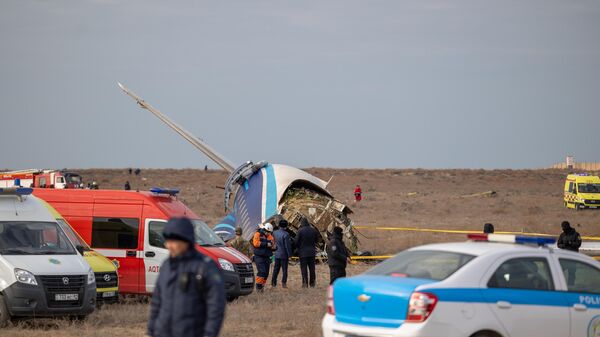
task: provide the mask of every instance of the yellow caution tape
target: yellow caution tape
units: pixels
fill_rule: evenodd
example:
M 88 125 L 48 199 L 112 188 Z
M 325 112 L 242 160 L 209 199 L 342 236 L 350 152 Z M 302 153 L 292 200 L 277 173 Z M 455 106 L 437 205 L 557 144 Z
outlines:
M 353 226 L 357 229 L 378 230 L 387 230 L 404 231 L 423 232 L 438 233 L 461 234 L 481 234 L 481 231 L 465 230 L 436 229 L 419 228 L 403 227 L 391 227 Z M 541 233 L 520 232 L 502 231 L 497 231 L 493 234 L 507 234 L 522 235 L 537 236 L 552 237 L 556 237 L 556 235 Z M 596 240 L 600 241 L 600 237 L 588 236 L 580 236 L 584 240 Z
M 378 256 L 353 256 L 352 255 L 351 260 L 384 260 L 393 257 L 393 255 L 380 255 Z

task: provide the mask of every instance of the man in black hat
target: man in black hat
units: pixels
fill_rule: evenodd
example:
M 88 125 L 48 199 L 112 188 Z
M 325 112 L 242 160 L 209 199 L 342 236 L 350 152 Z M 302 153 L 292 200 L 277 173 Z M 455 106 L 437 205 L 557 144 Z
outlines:
M 579 233 L 575 229 L 571 227 L 569 221 L 563 221 L 561 225 L 563 231 L 560 235 L 557 244 L 558 248 L 579 252 L 579 249 L 581 245 L 581 238 Z
M 340 227 L 334 227 L 332 236 L 327 247 L 328 263 L 330 271 L 330 284 L 333 284 L 335 280 L 339 278 L 346 277 L 346 267 L 350 256 L 343 240 L 343 229 Z
M 489 234 L 493 234 L 495 230 L 493 224 L 489 223 L 485 223 L 484 226 L 483 233 Z
M 282 270 L 282 288 L 287 288 L 288 268 L 289 260 L 292 256 L 292 248 L 290 236 L 287 231 L 288 223 L 285 219 L 281 219 L 278 225 L 278 229 L 274 231 L 273 235 L 275 240 L 276 246 L 274 268 L 271 283 L 273 288 L 277 286 L 277 280 L 279 275 L 279 271 Z
M 169 251 L 169 257 L 160 268 L 160 272 L 152 298 L 149 321 L 146 335 L 153 337 L 168 337 L 191 336 L 217 337 L 221 329 L 224 317 L 226 300 L 224 285 L 221 272 L 212 259 L 198 252 L 195 248 L 195 240 L 193 224 L 186 218 L 171 218 L 165 226 L 163 234 L 166 240 L 165 246 Z

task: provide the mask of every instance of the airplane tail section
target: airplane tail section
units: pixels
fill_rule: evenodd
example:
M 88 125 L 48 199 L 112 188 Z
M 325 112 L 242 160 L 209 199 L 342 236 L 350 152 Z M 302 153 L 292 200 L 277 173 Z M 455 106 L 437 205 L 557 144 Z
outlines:
M 119 87 L 129 96 L 133 98 L 141 107 L 148 110 L 163 122 L 184 138 L 207 156 L 223 169 L 230 173 L 234 171 L 235 167 L 233 163 L 220 154 L 202 140 L 198 138 L 177 124 L 165 115 L 145 101 L 140 97 L 120 83 L 118 82 Z

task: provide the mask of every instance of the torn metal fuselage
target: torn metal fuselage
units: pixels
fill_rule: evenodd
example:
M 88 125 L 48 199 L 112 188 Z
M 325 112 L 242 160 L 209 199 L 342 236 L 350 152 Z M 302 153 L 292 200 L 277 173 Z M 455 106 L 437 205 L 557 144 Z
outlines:
M 344 235 L 347 246 L 352 253 L 356 253 L 359 243 L 352 227 L 353 223 L 349 217 L 352 212 L 349 207 L 334 198 L 326 189 L 327 183 L 320 179 L 296 168 L 284 165 L 262 162 L 255 164 L 248 162 L 237 169 L 231 174 L 225 187 L 226 210 L 230 213 L 213 229 L 220 235 L 226 239 L 232 238 L 236 227 L 242 228 L 244 237 L 249 240 L 256 230 L 259 224 L 269 221 L 274 225 L 278 224 L 278 219 L 282 217 L 290 223 L 288 230 L 293 238 L 298 228 L 300 219 L 304 216 L 321 233 L 322 239 L 318 246 L 319 250 L 324 251 L 326 243 L 334 227 L 338 226 L 344 229 Z M 228 201 L 232 194 L 235 194 L 232 207 Z

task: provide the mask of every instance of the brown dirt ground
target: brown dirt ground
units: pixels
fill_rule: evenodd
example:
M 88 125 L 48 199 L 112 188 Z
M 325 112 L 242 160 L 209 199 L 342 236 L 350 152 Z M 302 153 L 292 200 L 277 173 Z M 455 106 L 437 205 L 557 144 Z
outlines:
M 374 170 L 313 168 L 306 170 L 325 180 L 334 177 L 329 188 L 337 198 L 349 204 L 355 212 L 352 217 L 356 225 L 481 230 L 483 222 L 492 222 L 498 231 L 520 231 L 559 234 L 561 220 L 569 219 L 582 235 L 600 236 L 600 211 L 586 210 L 580 212 L 564 209 L 562 199 L 562 189 L 567 172 L 563 170 L 439 170 L 405 169 Z M 296 266 L 291 268 L 290 289 L 270 291 L 262 296 L 253 295 L 230 304 L 222 336 L 231 337 L 253 335 L 290 336 L 305 337 L 320 336 L 320 321 L 325 309 L 325 292 L 328 275 L 326 267 L 319 266 L 319 288 L 306 291 L 299 290 L 299 273 Z M 142 170 L 140 177 L 128 175 L 125 169 L 78 169 L 86 181 L 96 180 L 102 188 L 120 189 L 128 179 L 134 189 L 148 189 L 154 186 L 182 188 L 180 199 L 212 226 L 223 216 L 223 190 L 216 187 L 223 185 L 227 175 L 222 171 L 187 169 Z M 147 313 L 147 304 L 131 303 L 107 307 L 95 313 L 84 324 L 61 320 L 23 322 L 7 330 L 0 330 L 0 336 L 28 337 L 47 336 L 143 336 Z M 364 229 L 361 248 L 377 254 L 394 253 L 411 246 L 432 242 L 465 240 L 464 235 L 403 232 L 397 231 L 379 231 Z M 358 206 L 352 203 L 355 184 L 361 184 L 365 199 Z M 494 190 L 496 197 L 462 197 L 471 194 Z M 349 274 L 356 274 L 367 269 L 367 265 L 356 265 L 349 268 Z

